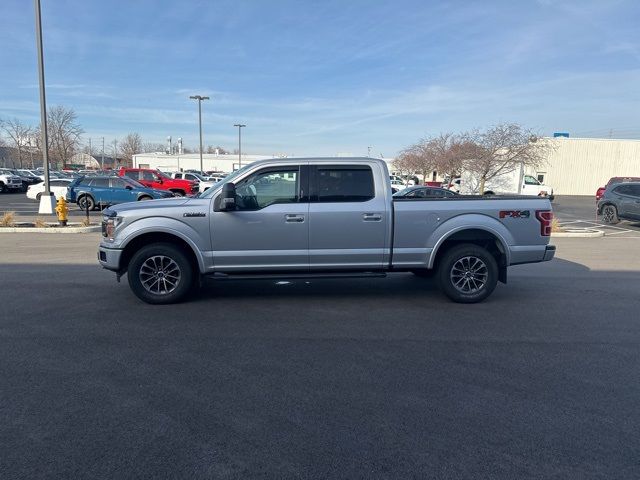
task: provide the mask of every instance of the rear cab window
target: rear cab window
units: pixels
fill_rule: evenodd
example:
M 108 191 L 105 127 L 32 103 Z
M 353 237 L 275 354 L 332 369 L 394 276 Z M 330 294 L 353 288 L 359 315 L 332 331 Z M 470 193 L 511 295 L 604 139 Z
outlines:
M 373 172 L 370 166 L 366 165 L 315 165 L 313 169 L 312 179 L 311 198 L 312 202 L 326 203 L 331 202 L 364 202 L 375 198 L 375 188 Z

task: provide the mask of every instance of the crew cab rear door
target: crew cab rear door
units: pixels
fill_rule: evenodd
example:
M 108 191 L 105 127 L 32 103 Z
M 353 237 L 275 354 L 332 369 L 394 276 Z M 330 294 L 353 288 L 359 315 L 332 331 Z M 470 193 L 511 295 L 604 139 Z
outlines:
M 344 164 L 316 163 L 310 165 L 309 243 L 309 258 L 311 270 L 383 268 L 384 255 L 387 241 L 388 213 L 387 202 L 383 193 L 385 186 L 376 184 L 381 177 L 372 170 L 372 166 L 365 163 Z

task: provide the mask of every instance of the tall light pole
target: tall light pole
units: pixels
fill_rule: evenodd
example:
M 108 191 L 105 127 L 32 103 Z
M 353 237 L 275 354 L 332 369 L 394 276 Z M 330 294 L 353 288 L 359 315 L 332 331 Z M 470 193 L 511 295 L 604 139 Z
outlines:
M 241 129 L 247 126 L 244 124 L 234 124 L 235 127 L 238 127 L 239 149 L 238 147 L 239 161 L 239 168 L 243 167 L 242 166 L 241 147 Z
M 188 97 L 198 101 L 199 126 L 199 141 L 200 163 L 200 171 L 203 172 L 203 153 L 202 132 L 202 128 L 201 107 L 201 103 L 203 100 L 207 100 L 210 98 L 207 96 L 196 95 Z
M 44 68 L 42 35 L 41 14 L 40 0 L 34 0 L 36 38 L 38 61 L 39 85 L 41 117 L 41 131 L 45 189 L 41 196 L 41 200 L 39 208 L 39 213 L 44 214 L 53 214 L 54 210 L 55 197 L 53 197 L 50 190 L 49 175 L 48 143 L 47 120 Z
M 367 147 L 368 152 L 367 157 L 370 157 L 370 152 L 372 147 L 370 146 Z

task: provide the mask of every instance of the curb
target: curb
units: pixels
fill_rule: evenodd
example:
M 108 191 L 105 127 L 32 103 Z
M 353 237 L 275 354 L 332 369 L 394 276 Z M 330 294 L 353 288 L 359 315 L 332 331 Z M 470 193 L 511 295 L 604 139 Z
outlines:
M 605 232 L 601 230 L 591 229 L 568 229 L 567 231 L 561 232 L 555 232 L 551 234 L 551 237 L 559 238 L 596 238 L 605 236 Z
M 33 227 L 0 227 L 0 233 L 35 233 L 58 234 L 78 234 L 98 232 L 102 231 L 99 224 L 98 226 L 78 227 L 71 226 L 63 227 L 47 227 L 43 228 Z

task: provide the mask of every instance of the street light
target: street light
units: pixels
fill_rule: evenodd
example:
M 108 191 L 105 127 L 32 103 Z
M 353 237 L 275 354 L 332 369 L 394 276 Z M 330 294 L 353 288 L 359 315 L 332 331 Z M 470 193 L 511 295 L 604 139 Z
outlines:
M 246 127 L 246 125 L 244 124 L 234 124 L 235 127 L 238 127 L 239 143 L 239 150 L 238 148 L 239 156 L 239 168 L 243 167 L 242 166 L 241 159 L 241 128 Z
M 49 172 L 48 145 L 47 122 L 44 69 L 42 36 L 41 13 L 40 0 L 34 0 L 35 14 L 35 23 L 38 63 L 39 83 L 41 118 L 41 131 L 45 188 L 41 196 L 39 211 L 40 214 L 54 214 L 55 198 L 50 191 Z
M 202 134 L 202 128 L 201 107 L 201 103 L 203 100 L 207 100 L 210 98 L 207 96 L 196 95 L 188 97 L 198 101 L 199 125 L 199 140 L 200 150 L 199 148 L 200 154 L 200 171 L 203 172 L 203 157 Z

